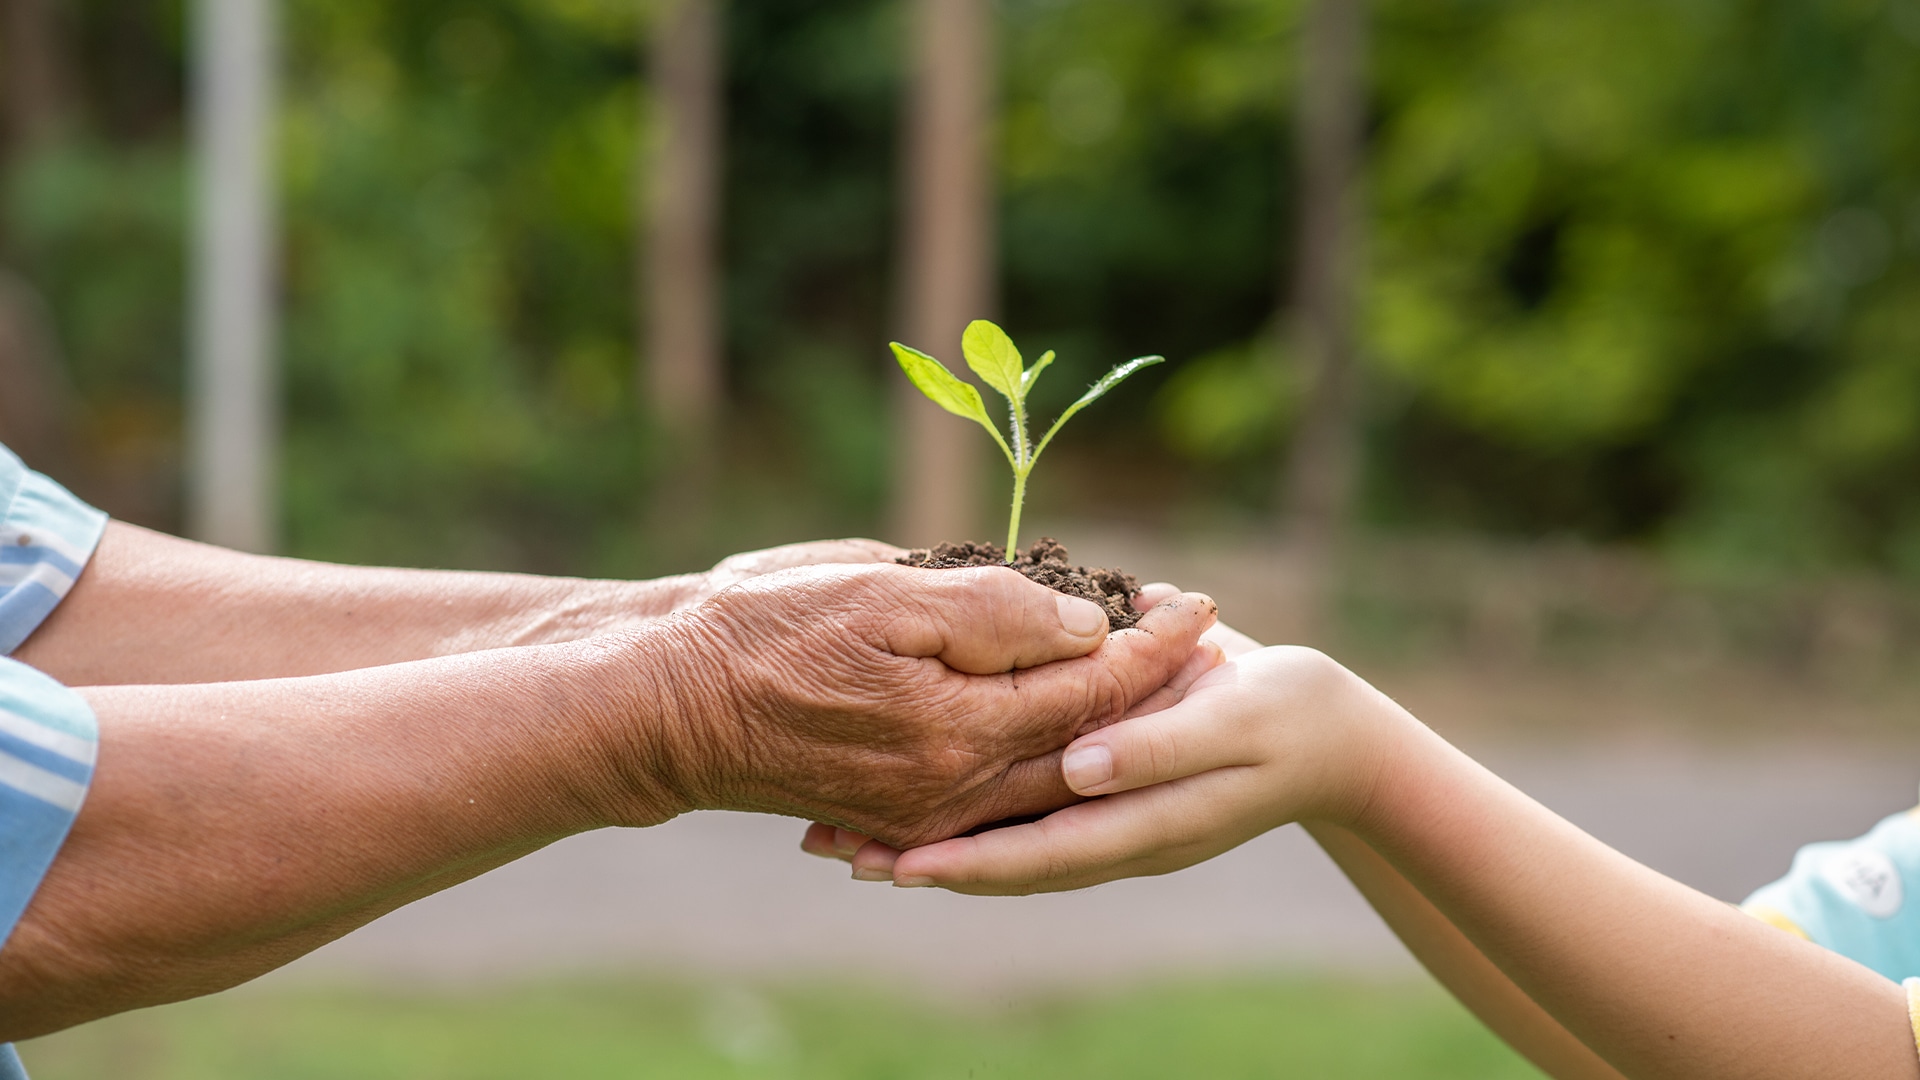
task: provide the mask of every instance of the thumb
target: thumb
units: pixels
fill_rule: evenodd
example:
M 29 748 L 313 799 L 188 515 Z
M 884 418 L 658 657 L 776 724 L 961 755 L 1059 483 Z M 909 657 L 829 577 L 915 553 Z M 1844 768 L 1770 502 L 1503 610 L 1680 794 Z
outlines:
M 878 572 L 902 576 L 901 595 L 907 600 L 881 628 L 885 648 L 898 656 L 936 657 L 952 669 L 970 674 L 996 674 L 1084 656 L 1105 641 L 1109 625 L 1105 610 L 1094 602 L 1061 593 L 1002 566 L 935 570 L 883 567 Z
M 1083 796 L 1103 795 L 1145 787 L 1229 766 L 1249 764 L 1249 741 L 1235 735 L 1234 726 L 1216 715 L 1220 702 L 1208 702 L 1203 680 L 1183 700 L 1164 709 L 1132 717 L 1077 739 L 1067 747 L 1062 758 L 1062 774 L 1072 791 Z

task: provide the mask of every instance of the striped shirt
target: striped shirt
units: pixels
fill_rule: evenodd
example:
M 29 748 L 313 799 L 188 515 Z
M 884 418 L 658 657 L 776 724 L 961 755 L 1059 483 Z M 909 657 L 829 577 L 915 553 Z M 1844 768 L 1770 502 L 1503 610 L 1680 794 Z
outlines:
M 96 722 L 83 698 L 30 666 L 0 655 L 0 948 L 20 918 L 67 835 L 87 791 L 97 754 Z M 11 654 L 38 627 L 70 590 L 100 539 L 107 518 L 52 481 L 27 469 L 15 455 L 0 445 L 0 654 Z M 25 1075 L 11 1046 L 0 1046 L 0 1080 L 24 1080 Z

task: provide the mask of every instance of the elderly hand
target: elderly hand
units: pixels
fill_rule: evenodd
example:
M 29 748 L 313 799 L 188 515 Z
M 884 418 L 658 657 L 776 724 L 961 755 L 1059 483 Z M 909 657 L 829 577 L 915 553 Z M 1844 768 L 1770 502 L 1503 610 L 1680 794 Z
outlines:
M 814 565 L 891 563 L 907 554 L 907 550 L 864 537 L 800 542 L 729 555 L 706 572 L 689 576 L 685 587 L 673 606 L 674 611 L 690 609 L 732 586 L 757 577 L 787 569 Z
M 1098 605 L 1068 597 L 1000 567 L 945 570 L 835 565 L 785 570 L 741 582 L 658 627 L 677 643 L 661 689 L 677 702 L 679 738 L 649 746 L 624 764 L 623 774 L 648 797 L 628 817 L 644 821 L 688 809 L 742 809 L 810 817 L 905 846 L 951 837 L 985 822 L 1049 811 L 1076 800 L 1059 775 L 1060 750 L 1074 737 L 1117 720 L 1179 672 L 1214 619 L 1215 605 L 1201 594 L 1177 595 L 1158 604 L 1138 628 L 1109 635 Z
M 1123 718 L 1129 721 L 1168 709 L 1182 702 L 1194 685 L 1223 663 L 1261 648 L 1257 641 L 1223 623 L 1215 622 L 1203 635 L 1183 666 L 1168 682 L 1135 704 Z M 856 880 L 892 881 L 900 850 L 861 833 L 824 822 L 815 822 L 805 831 L 801 846 L 807 853 L 852 863 Z M 1180 590 L 1169 583 L 1155 583 L 1145 586 L 1134 601 L 1136 609 L 1149 613 L 1157 604 L 1180 595 Z M 1030 835 L 1030 828 L 1019 835 Z

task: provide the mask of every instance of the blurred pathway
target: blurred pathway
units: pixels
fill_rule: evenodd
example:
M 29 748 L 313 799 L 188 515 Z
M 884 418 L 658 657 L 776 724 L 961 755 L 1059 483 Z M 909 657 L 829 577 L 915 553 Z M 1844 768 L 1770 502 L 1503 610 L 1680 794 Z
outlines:
M 389 916 L 272 976 L 279 981 L 363 976 L 463 980 L 586 972 L 690 971 L 745 975 L 838 973 L 905 980 L 932 988 L 993 989 L 1186 972 L 1287 968 L 1403 973 L 1412 963 L 1316 847 L 1295 827 L 1269 835 L 1204 866 L 1165 878 L 1120 882 L 1081 894 L 1010 899 L 981 899 L 850 882 L 842 866 L 798 853 L 800 822 L 729 814 L 701 814 L 654 829 L 582 835 Z M 1857 835 L 1881 817 L 1914 804 L 1920 749 L 1773 744 L 1732 749 L 1640 741 L 1531 747 L 1469 744 L 1468 749 L 1546 804 L 1632 856 L 1721 898 L 1733 900 L 1782 873 L 1799 843 Z

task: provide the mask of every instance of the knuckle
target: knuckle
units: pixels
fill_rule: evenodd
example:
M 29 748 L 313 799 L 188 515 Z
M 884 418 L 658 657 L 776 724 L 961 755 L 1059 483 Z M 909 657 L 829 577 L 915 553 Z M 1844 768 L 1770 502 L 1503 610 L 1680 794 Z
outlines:
M 1091 731 L 1118 722 L 1137 696 L 1119 673 L 1105 666 L 1097 668 L 1088 685 L 1085 711 Z
M 1050 842 L 1044 856 L 1044 869 L 1040 880 L 1057 880 L 1068 876 L 1073 871 L 1073 861 L 1069 854 L 1058 845 Z
M 1283 646 L 1277 652 L 1277 659 L 1293 684 L 1304 691 L 1315 692 L 1335 688 L 1349 681 L 1353 676 L 1343 665 L 1322 651 L 1308 646 Z
M 1075 829 L 1056 818 L 1047 818 L 1040 823 L 1042 845 L 1040 862 L 1044 869 L 1037 880 L 1044 881 L 1057 881 L 1075 874 L 1079 860 L 1078 853 L 1081 839 Z
M 948 791 L 963 784 L 978 773 L 980 757 L 977 753 L 968 748 L 950 744 L 932 751 L 927 770 L 931 784 L 938 789 Z
M 1178 775 L 1181 757 L 1181 745 L 1174 733 L 1161 725 L 1150 725 L 1142 733 L 1138 741 L 1143 752 L 1146 778 L 1157 779 Z

